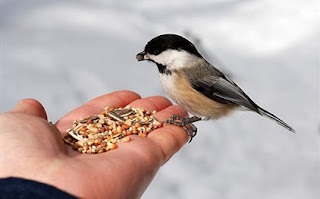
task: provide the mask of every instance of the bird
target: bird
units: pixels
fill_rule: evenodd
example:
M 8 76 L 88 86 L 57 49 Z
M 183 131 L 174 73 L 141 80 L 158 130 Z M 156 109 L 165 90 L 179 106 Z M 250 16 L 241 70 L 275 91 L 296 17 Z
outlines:
M 194 116 L 186 118 L 177 115 L 173 115 L 163 123 L 172 124 L 183 127 L 190 137 L 189 143 L 197 133 L 197 127 L 192 123 L 202 120 L 218 119 L 228 115 L 237 110 L 247 110 L 255 112 L 276 122 L 285 128 L 294 133 L 294 129 L 275 115 L 260 107 L 233 81 L 207 61 L 198 51 L 192 42 L 181 36 L 176 34 L 162 34 L 150 40 L 145 46 L 144 50 L 136 55 L 136 60 L 141 61 L 146 60 L 155 63 L 158 69 L 160 76 L 160 81 L 164 89 L 170 98 L 189 113 Z

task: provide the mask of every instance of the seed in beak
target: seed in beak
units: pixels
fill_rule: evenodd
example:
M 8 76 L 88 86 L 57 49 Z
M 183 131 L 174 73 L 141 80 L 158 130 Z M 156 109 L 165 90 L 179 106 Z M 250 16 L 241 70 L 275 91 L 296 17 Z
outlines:
M 145 60 L 145 52 L 143 52 L 145 51 L 141 52 L 136 55 L 136 59 L 139 61 Z

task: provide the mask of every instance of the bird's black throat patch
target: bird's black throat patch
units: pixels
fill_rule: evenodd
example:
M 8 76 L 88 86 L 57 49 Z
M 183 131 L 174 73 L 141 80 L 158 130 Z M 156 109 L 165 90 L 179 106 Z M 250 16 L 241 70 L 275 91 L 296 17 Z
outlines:
M 168 71 L 167 66 L 160 64 L 156 63 L 157 66 L 160 73 L 162 74 L 171 75 L 172 74 L 171 70 L 169 70 Z

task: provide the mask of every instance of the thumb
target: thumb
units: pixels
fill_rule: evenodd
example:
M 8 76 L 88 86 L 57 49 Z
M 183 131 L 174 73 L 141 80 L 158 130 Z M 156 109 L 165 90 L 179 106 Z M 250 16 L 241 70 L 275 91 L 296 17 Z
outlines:
M 40 117 L 46 120 L 47 120 L 47 115 L 45 110 L 41 103 L 34 99 L 24 99 L 17 103 L 16 106 L 10 111 L 8 112 L 13 113 L 22 113 L 35 116 L 38 117 Z

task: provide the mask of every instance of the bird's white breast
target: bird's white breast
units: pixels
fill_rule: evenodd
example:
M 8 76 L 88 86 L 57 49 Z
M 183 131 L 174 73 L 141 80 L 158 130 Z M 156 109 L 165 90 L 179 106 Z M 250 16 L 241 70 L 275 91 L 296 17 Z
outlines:
M 168 75 L 164 74 L 160 74 L 160 81 L 164 89 L 171 99 L 172 99 L 177 103 L 179 104 L 179 102 L 177 102 L 177 98 L 175 94 L 177 94 L 175 84 L 175 78 L 177 78 L 178 77 L 174 74 Z

